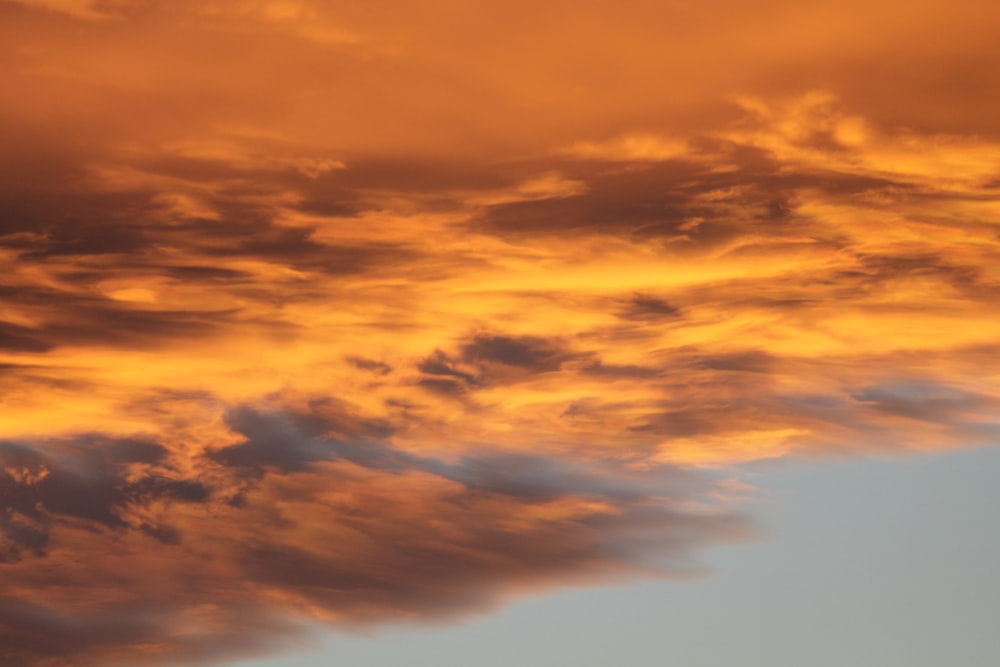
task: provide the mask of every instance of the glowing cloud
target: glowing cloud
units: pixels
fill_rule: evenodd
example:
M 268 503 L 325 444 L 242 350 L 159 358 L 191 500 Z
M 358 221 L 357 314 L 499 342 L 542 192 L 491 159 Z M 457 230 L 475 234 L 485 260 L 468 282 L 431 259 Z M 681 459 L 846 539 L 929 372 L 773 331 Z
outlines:
M 754 534 L 739 506 L 738 464 L 753 460 L 951 449 L 995 442 L 1000 429 L 1000 311 L 1000 125 L 977 111 L 981 88 L 957 90 L 946 109 L 926 99 L 938 75 L 918 72 L 898 83 L 913 113 L 872 94 L 854 59 L 868 47 L 884 65 L 935 55 L 904 51 L 937 20 L 945 5 L 920 6 L 886 38 L 847 48 L 837 35 L 890 26 L 887 15 L 856 2 L 828 12 L 775 1 L 773 24 L 733 2 L 713 3 L 733 16 L 725 23 L 709 10 L 678 7 L 615 9 L 596 1 L 534 3 L 529 23 L 509 3 L 386 5 L 256 2 L 0 3 L 0 69 L 13 91 L 0 110 L 0 129 L 11 138 L 0 160 L 0 662 L 20 667 L 197 663 L 274 649 L 315 620 L 342 626 L 461 616 L 550 587 L 698 572 L 697 549 Z M 948 63 L 987 48 L 979 23 L 951 11 L 940 41 Z M 730 40 L 737 61 L 721 58 L 719 40 Z

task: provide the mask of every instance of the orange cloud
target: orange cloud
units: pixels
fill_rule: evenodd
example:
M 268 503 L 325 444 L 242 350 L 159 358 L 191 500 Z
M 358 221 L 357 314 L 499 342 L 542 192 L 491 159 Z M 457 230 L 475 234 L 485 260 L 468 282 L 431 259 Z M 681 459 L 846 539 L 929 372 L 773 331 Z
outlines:
M 0 637 L 5 664 L 37 666 L 210 661 L 279 646 L 312 619 L 342 625 L 470 614 L 525 592 L 636 575 L 692 573 L 697 548 L 751 534 L 750 521 L 733 509 L 747 492 L 739 479 L 716 483 L 704 475 L 758 459 L 944 450 L 996 442 L 1000 378 L 990 370 L 998 350 L 1000 135 L 977 81 L 992 75 L 983 18 L 925 3 L 907 11 L 852 2 L 826 9 L 776 1 L 768 14 L 733 3 L 615 8 L 603 2 L 534 4 L 530 21 L 511 3 L 339 5 L 303 2 L 0 3 L 1 71 L 13 91 L 0 110 L 0 129 L 10 138 L 0 159 L 0 561 Z M 936 27 L 934 50 L 919 44 Z

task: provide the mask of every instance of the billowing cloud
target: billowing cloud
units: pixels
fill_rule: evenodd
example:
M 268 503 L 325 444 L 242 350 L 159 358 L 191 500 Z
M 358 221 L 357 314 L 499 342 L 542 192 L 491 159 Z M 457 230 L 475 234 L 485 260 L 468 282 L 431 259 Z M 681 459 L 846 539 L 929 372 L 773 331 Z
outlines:
M 17 666 L 191 664 L 279 649 L 316 621 L 342 626 L 461 617 L 536 591 L 644 576 L 697 573 L 697 549 L 753 533 L 731 492 L 742 463 L 764 459 L 936 451 L 996 443 L 1000 384 L 991 369 L 1000 350 L 1000 129 L 988 103 L 997 57 L 988 8 L 974 15 L 932 2 L 918 7 L 849 2 L 828 9 L 775 0 L 766 11 L 732 2 L 614 7 L 605 2 L 456 3 L 186 2 L 39 2 L 0 2 L 0 70 L 8 89 L 0 115 L 0 310 L 0 662 Z

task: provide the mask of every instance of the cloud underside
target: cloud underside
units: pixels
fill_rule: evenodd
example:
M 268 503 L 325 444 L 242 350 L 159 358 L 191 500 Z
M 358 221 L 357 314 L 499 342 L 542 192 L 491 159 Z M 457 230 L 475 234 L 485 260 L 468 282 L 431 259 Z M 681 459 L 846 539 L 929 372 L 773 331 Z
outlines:
M 746 518 L 712 501 L 713 484 L 691 473 L 665 467 L 639 472 L 524 454 L 482 451 L 448 459 L 413 455 L 391 447 L 381 424 L 358 422 L 345 405 L 326 403 L 307 415 L 240 408 L 229 411 L 224 420 L 241 441 L 182 461 L 159 442 L 87 436 L 37 444 L 0 442 L 0 488 L 6 501 L 0 528 L 5 583 L 0 612 L 4 664 L 189 664 L 279 646 L 316 619 L 347 625 L 449 618 L 489 609 L 518 590 L 648 575 L 682 576 L 698 571 L 692 548 L 746 536 L 751 528 Z
M 282 649 L 319 621 L 339 628 L 458 618 L 552 587 L 699 573 L 698 549 L 752 536 L 738 464 L 764 459 L 942 451 L 997 442 L 1000 389 L 994 369 L 1000 350 L 1000 129 L 981 98 L 994 71 L 969 59 L 996 48 L 984 20 L 917 9 L 907 21 L 854 3 L 818 15 L 776 1 L 777 28 L 725 1 L 716 4 L 754 27 L 752 40 L 695 9 L 634 10 L 607 22 L 600 2 L 542 3 L 530 34 L 490 2 L 474 17 L 440 7 L 390 16 L 308 2 L 170 3 L 166 2 L 0 1 L 1 69 L 14 91 L 0 112 L 0 210 L 0 664 L 22 667 L 206 663 Z M 849 14 L 894 36 L 866 43 Z M 743 58 L 721 63 L 713 52 L 723 36 Z M 940 54 L 915 47 L 933 26 Z M 515 53 L 491 36 L 516 34 L 522 48 Z M 835 38 L 846 31 L 864 43 L 847 48 Z M 808 45 L 791 37 L 825 26 Z

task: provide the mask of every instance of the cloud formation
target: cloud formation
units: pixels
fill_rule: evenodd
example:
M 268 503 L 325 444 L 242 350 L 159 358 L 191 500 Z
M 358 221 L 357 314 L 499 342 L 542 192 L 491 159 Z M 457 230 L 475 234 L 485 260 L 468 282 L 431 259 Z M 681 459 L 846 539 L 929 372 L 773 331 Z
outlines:
M 357 421 L 342 405 L 323 404 L 309 414 L 233 409 L 225 419 L 239 443 L 201 453 L 187 462 L 155 442 L 82 436 L 62 441 L 2 444 L 4 514 L 1 521 L 4 597 L 1 607 L 4 664 L 185 664 L 243 653 L 303 632 L 306 621 L 314 618 L 351 625 L 451 616 L 490 608 L 515 590 L 650 574 L 683 575 L 697 570 L 691 548 L 747 536 L 749 520 L 713 501 L 714 483 L 671 466 L 642 471 L 534 455 L 484 451 L 446 458 L 419 456 L 393 448 L 382 425 Z
M 380 4 L 299 2 L 52 2 L 0 2 L 0 70 L 11 91 L 0 111 L 0 281 L 0 662 L 14 666 L 192 664 L 280 649 L 316 620 L 338 627 L 461 617 L 535 591 L 649 575 L 684 576 L 698 572 L 697 550 L 753 533 L 726 481 L 747 461 L 950 449 L 996 443 L 1000 314 L 1000 127 L 988 109 L 996 44 L 986 27 L 991 12 L 847 2 L 827 8 L 775 1 L 766 13 L 732 2 L 616 8 L 602 1 L 534 3 L 529 22 L 514 3 Z

